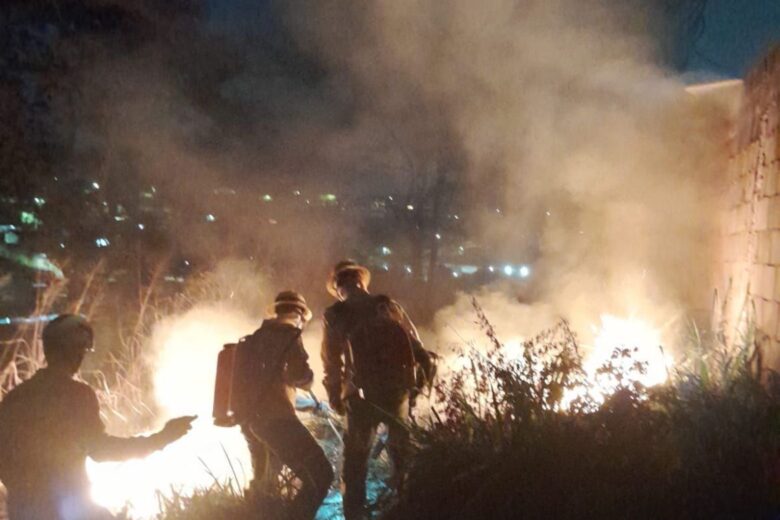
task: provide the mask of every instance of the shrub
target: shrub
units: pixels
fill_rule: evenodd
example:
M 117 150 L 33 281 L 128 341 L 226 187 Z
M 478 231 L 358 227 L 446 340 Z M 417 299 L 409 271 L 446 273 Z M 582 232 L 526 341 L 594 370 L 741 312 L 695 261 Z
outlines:
M 437 384 L 437 401 L 428 424 L 415 430 L 417 445 L 405 490 L 397 506 L 387 513 L 387 518 L 655 518 L 767 518 L 779 508 L 777 464 L 780 411 L 774 385 L 764 385 L 749 361 L 751 356 L 720 356 L 730 369 L 715 371 L 722 376 L 703 378 L 685 366 L 665 386 L 648 389 L 635 382 L 646 367 L 632 361 L 631 349 L 618 349 L 597 374 L 615 392 L 601 404 L 586 383 L 577 338 L 565 321 L 524 343 L 521 359 L 511 360 L 476 302 L 477 315 L 492 346 L 487 353 L 465 352 L 462 367 Z M 704 350 L 715 346 L 700 344 Z

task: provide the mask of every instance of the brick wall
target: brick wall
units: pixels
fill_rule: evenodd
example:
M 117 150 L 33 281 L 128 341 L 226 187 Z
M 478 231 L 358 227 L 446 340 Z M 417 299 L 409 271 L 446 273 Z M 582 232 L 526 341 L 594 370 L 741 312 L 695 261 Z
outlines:
M 775 365 L 780 359 L 778 341 L 780 337 L 780 196 L 780 121 L 778 109 L 780 98 L 780 47 L 771 52 L 745 79 L 741 105 L 734 124 L 731 146 L 732 150 L 728 173 L 728 188 L 725 197 L 722 240 L 720 299 L 728 293 L 728 319 L 734 323 L 753 320 L 770 341 L 766 360 Z

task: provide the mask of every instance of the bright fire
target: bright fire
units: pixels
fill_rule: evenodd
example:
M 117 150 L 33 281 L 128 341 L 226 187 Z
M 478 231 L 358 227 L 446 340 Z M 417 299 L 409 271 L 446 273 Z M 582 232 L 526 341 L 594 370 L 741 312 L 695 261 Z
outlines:
M 162 411 L 161 421 L 180 415 L 199 414 L 191 433 L 165 449 L 144 459 L 117 463 L 88 463 L 94 501 L 116 512 L 127 506 L 133 518 L 153 518 L 160 512 L 161 497 L 192 494 L 195 490 L 212 486 L 216 482 L 222 484 L 229 483 L 236 489 L 242 489 L 251 476 L 251 464 L 245 441 L 237 428 L 228 429 L 212 426 L 211 407 L 217 355 L 224 343 L 231 342 L 252 331 L 257 325 L 252 319 L 232 309 L 217 307 L 199 307 L 181 316 L 169 319 L 156 329 L 152 342 L 156 349 L 155 397 Z M 638 348 L 634 360 L 647 363 L 647 373 L 638 379 L 647 386 L 663 383 L 667 377 L 670 361 L 661 350 L 661 332 L 646 322 L 636 318 L 621 318 L 611 315 L 602 315 L 600 325 L 593 328 L 594 337 L 592 348 L 585 361 L 585 368 L 600 397 L 610 394 L 611 389 L 596 387 L 595 372 L 610 356 L 615 348 Z M 514 338 L 505 345 L 511 356 L 521 356 L 522 340 Z
M 597 374 L 598 369 L 608 362 L 615 349 L 636 349 L 625 363 L 616 363 L 617 367 L 625 372 L 626 364 L 637 362 L 645 364 L 645 374 L 629 373 L 629 382 L 635 381 L 649 387 L 663 383 L 667 380 L 672 361 L 662 350 L 662 338 L 661 331 L 645 321 L 634 317 L 622 318 L 604 313 L 600 318 L 600 326 L 592 325 L 594 337 L 592 347 L 585 357 L 584 368 L 591 397 L 601 403 L 616 390 L 614 384 L 599 378 Z M 564 409 L 568 408 L 573 400 L 585 393 L 584 389 L 580 390 L 572 389 L 564 395 L 562 405 Z
M 92 483 L 93 500 L 115 512 L 126 506 L 134 518 L 153 518 L 160 510 L 160 495 L 169 497 L 175 494 L 189 495 L 197 489 L 210 487 L 216 482 L 223 484 L 231 482 L 239 491 L 251 477 L 251 464 L 246 444 L 238 428 L 226 429 L 213 426 L 211 420 L 211 409 L 217 356 L 224 343 L 231 342 L 252 331 L 257 325 L 249 318 L 231 309 L 215 308 L 197 308 L 183 315 L 166 321 L 154 332 L 153 343 L 157 350 L 155 381 L 155 396 L 162 411 L 161 421 L 180 415 L 198 414 L 199 418 L 187 436 L 163 450 L 143 459 L 117 463 L 88 463 L 88 470 Z
M 609 314 L 602 314 L 599 318 L 599 325 L 593 324 L 589 332 L 593 335 L 585 339 L 583 353 L 583 366 L 586 377 L 586 387 L 571 389 L 565 393 L 561 405 L 563 409 L 567 409 L 575 398 L 588 393 L 598 402 L 603 402 L 605 398 L 615 391 L 614 384 L 597 376 L 598 369 L 608 362 L 616 348 L 631 350 L 629 359 L 616 360 L 615 365 L 628 379 L 627 384 L 636 381 L 647 387 L 662 384 L 667 381 L 674 360 L 662 350 L 663 340 L 662 331 L 648 321 L 635 317 L 621 317 Z M 508 340 L 503 342 L 503 351 L 507 358 L 517 360 L 523 358 L 524 337 L 516 335 L 508 335 Z M 459 354 L 448 358 L 447 366 L 453 370 L 463 370 L 469 367 L 470 362 L 468 354 Z M 636 362 L 643 364 L 645 368 L 645 374 L 630 370 L 630 366 Z M 476 329 L 474 339 L 462 340 L 471 345 L 479 345 L 477 338 L 483 333 Z M 502 330 L 511 329 L 506 325 Z M 499 336 L 506 337 L 500 331 Z
M 609 314 L 601 315 L 601 326 L 597 328 L 597 332 L 594 342 L 594 348 L 586 362 L 586 370 L 589 374 L 593 374 L 597 368 L 607 361 L 615 348 L 636 348 L 637 350 L 632 356 L 632 360 L 641 362 L 646 364 L 646 373 L 638 377 L 639 382 L 648 387 L 664 383 L 667 379 L 672 360 L 662 351 L 662 342 L 661 331 L 645 321 L 637 318 L 620 318 Z

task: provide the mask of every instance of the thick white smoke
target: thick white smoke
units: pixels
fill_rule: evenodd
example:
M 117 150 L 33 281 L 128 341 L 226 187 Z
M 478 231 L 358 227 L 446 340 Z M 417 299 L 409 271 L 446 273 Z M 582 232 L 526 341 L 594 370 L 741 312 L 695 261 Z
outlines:
M 511 0 L 437 2 L 430 0 L 402 0 L 398 2 L 356 6 L 353 2 L 330 2 L 319 8 L 313 30 L 325 56 L 362 86 L 365 103 L 415 136 L 420 132 L 429 143 L 446 134 L 450 144 L 462 151 L 464 197 L 472 201 L 497 200 L 503 212 L 496 214 L 494 206 L 470 207 L 471 234 L 482 238 L 490 254 L 534 262 L 534 308 L 515 303 L 516 290 L 482 297 L 498 326 L 508 337 L 526 335 L 544 327 L 550 316 L 566 317 L 591 343 L 604 315 L 639 317 L 661 330 L 677 317 L 707 307 L 712 271 L 711 249 L 716 220 L 713 206 L 719 187 L 719 172 L 726 150 L 721 148 L 724 112 L 697 104 L 673 77 L 659 65 L 653 31 L 658 14 L 634 2 L 617 3 L 606 0 L 515 1 Z M 447 342 L 448 328 L 469 322 L 470 312 L 462 302 L 439 313 L 436 326 L 439 339 Z M 416 119 L 408 110 L 419 105 L 432 109 Z M 494 300 L 504 300 L 492 314 Z M 433 112 L 439 126 L 429 122 Z

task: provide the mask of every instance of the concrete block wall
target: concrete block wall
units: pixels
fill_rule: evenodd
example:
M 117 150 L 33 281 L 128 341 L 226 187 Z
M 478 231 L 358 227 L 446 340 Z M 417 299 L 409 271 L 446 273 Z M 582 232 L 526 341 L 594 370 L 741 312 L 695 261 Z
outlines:
M 780 359 L 780 113 L 778 106 L 780 99 L 780 47 L 768 54 L 745 80 L 742 102 L 733 133 L 732 151 L 728 172 L 728 188 L 725 195 L 720 259 L 721 295 L 729 291 L 729 318 L 733 321 L 747 313 L 768 340 L 767 360 L 775 366 Z

